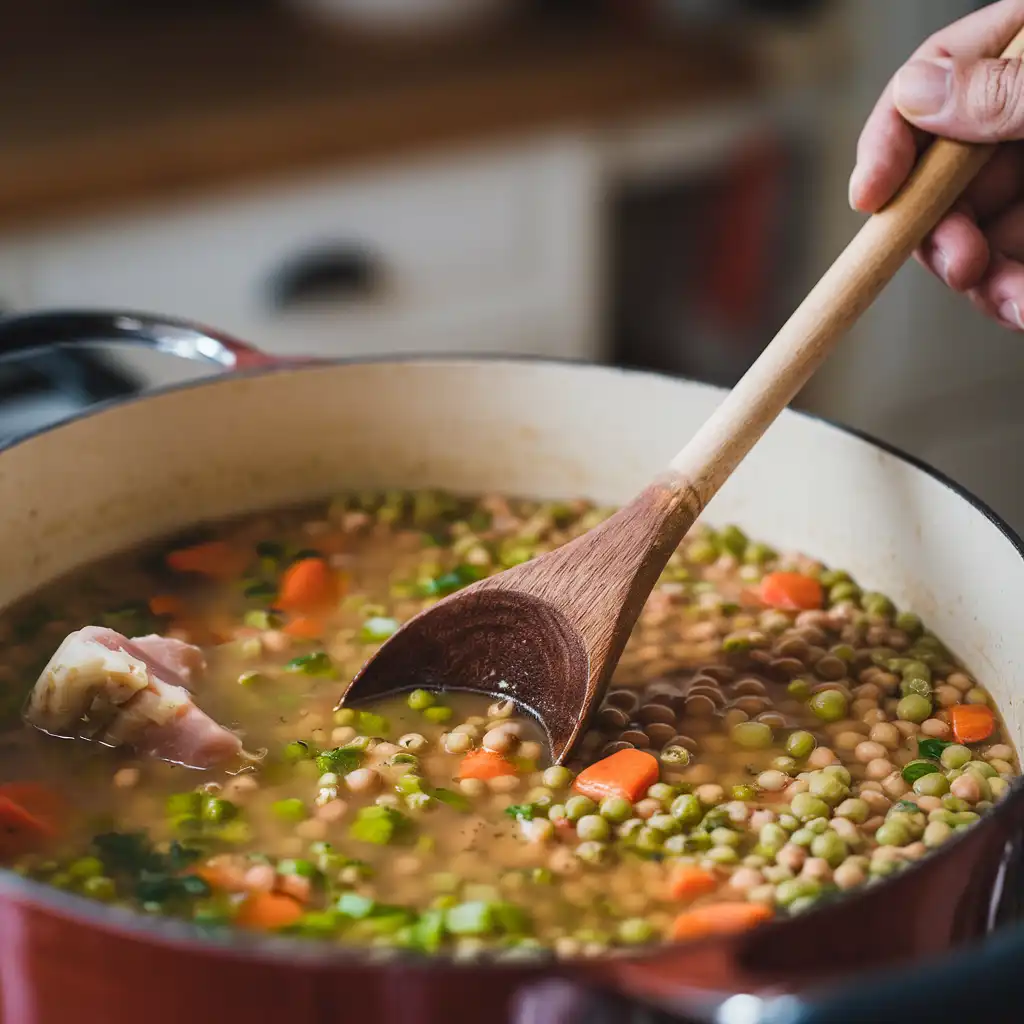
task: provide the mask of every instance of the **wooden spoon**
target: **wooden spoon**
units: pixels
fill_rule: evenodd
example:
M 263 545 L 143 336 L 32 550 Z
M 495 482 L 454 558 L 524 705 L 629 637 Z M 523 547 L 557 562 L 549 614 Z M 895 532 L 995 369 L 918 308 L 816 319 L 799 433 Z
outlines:
M 722 403 L 670 464 L 666 472 L 604 523 L 556 550 L 467 587 L 413 618 L 386 642 L 355 678 L 341 700 L 361 702 L 415 687 L 471 690 L 514 700 L 537 716 L 547 732 L 555 763 L 563 762 L 599 705 L 609 679 L 642 608 L 671 554 L 720 487 L 856 320 L 860 317 L 990 158 L 995 148 L 938 140 L 931 145 L 902 191 L 885 209 L 872 216 Z M 1004 52 L 1004 57 L 1024 54 L 1024 29 Z

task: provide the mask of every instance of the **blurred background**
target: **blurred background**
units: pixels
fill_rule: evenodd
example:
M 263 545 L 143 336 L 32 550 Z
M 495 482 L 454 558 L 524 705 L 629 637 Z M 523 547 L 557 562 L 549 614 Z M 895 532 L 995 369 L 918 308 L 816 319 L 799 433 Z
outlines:
M 352 356 L 431 351 L 521 353 L 653 368 L 728 384 L 735 381 L 859 224 L 845 198 L 859 125 L 891 73 L 930 32 L 981 5 L 969 0 L 294 0 L 5 0 L 0 26 L 0 313 L 51 307 L 115 307 L 176 315 L 216 325 L 275 353 Z M 1024 530 L 1024 482 L 1001 468 L 1024 439 L 1024 415 L 1016 398 L 1024 375 L 1024 342 L 984 322 L 915 267 L 908 267 L 799 403 L 900 445 L 956 477 Z M 124 356 L 64 354 L 0 369 L 0 437 L 11 436 L 93 401 L 206 372 L 146 353 Z

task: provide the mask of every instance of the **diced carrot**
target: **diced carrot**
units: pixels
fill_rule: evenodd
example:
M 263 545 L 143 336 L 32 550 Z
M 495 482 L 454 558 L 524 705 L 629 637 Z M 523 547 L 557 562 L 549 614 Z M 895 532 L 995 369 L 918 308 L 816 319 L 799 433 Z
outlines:
M 460 765 L 458 778 L 463 779 L 472 778 L 486 780 L 498 777 L 518 774 L 515 765 L 500 754 L 481 748 L 471 752 L 464 757 Z
M 986 739 L 993 733 L 995 726 L 995 717 L 993 711 L 987 705 L 977 704 L 960 704 L 949 708 L 952 730 L 955 738 L 960 744 L 977 743 Z
M 224 858 L 216 857 L 211 859 L 204 864 L 191 869 L 190 873 L 199 876 L 213 889 L 217 889 L 227 892 L 242 892 L 246 890 L 245 872 L 233 865 L 225 862 Z
M 278 930 L 294 923 L 303 915 L 303 909 L 299 902 L 285 894 L 273 892 L 257 892 L 249 895 L 241 905 L 235 919 L 235 923 L 244 928 L 267 931 Z
M 691 865 L 679 865 L 674 870 L 670 878 L 669 893 L 672 899 L 679 900 L 691 900 L 714 891 L 719 883 L 712 873 L 701 868 Z
M 322 610 L 338 599 L 338 583 L 327 562 L 321 558 L 307 558 L 294 563 L 283 574 L 275 606 L 284 610 L 305 613 L 310 613 Z
M 50 823 L 55 827 L 62 821 L 67 812 L 67 804 L 63 797 L 42 783 L 28 781 L 0 785 L 0 797 L 13 801 L 37 817 Z
M 7 859 L 43 849 L 59 835 L 64 804 L 59 796 L 46 787 L 36 783 L 26 782 L 0 786 L 0 859 Z
M 323 636 L 325 629 L 323 621 L 316 618 L 306 616 L 295 618 L 285 625 L 282 631 L 286 634 L 295 638 L 315 640 Z
M 633 804 L 643 796 L 649 787 L 659 780 L 659 762 L 652 754 L 636 749 L 625 749 L 608 756 L 586 768 L 577 776 L 574 787 L 580 793 L 598 802 L 609 796 L 621 797 Z
M 729 934 L 745 931 L 772 918 L 774 913 L 771 908 L 763 904 L 748 902 L 723 902 L 710 904 L 684 912 L 677 916 L 672 927 L 672 938 L 676 940 L 688 940 L 714 935 Z
M 186 612 L 186 606 L 181 599 L 173 595 L 154 595 L 149 602 L 149 607 L 152 614 L 156 616 L 166 616 L 177 619 L 183 617 Z
M 167 564 L 176 571 L 184 573 L 194 573 L 218 579 L 229 579 L 240 574 L 244 570 L 249 557 L 246 553 L 232 547 L 224 541 L 212 541 L 170 552 L 166 558 Z
M 765 576 L 761 582 L 760 593 L 761 600 L 770 607 L 783 610 L 807 610 L 820 609 L 824 602 L 824 593 L 821 584 L 815 579 L 800 573 L 788 572 L 774 572 Z

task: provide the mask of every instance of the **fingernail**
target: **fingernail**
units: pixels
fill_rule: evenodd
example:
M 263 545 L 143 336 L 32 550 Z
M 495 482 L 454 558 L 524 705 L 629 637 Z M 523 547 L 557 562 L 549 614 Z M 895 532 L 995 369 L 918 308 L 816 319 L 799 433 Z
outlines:
M 946 59 L 912 61 L 899 71 L 895 84 L 895 102 L 901 112 L 912 117 L 934 116 L 943 110 L 951 93 L 953 64 Z
M 1017 302 L 1011 300 L 1005 302 L 999 306 L 998 311 L 999 316 L 1007 325 L 1019 330 L 1024 328 L 1024 319 L 1022 319 L 1021 312 Z
M 857 201 L 861 192 L 864 178 L 864 172 L 862 166 L 856 165 L 850 177 L 848 198 L 850 207 L 855 210 L 859 209 Z
M 950 261 L 948 256 L 942 249 L 935 249 L 933 255 L 933 261 L 936 271 L 944 282 L 949 285 L 949 269 Z

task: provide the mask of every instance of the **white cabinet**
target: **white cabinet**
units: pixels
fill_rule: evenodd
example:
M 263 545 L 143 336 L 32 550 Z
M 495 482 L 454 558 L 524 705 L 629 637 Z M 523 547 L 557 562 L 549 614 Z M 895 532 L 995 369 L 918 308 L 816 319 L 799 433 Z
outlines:
M 276 353 L 352 356 L 425 351 L 482 351 L 590 358 L 601 355 L 597 329 L 598 221 L 598 161 L 593 147 L 583 137 L 559 136 L 505 149 L 453 155 L 397 168 L 310 178 L 260 190 L 71 225 L 38 234 L 22 242 L 29 302 L 36 307 L 111 307 L 169 314 L 209 323 Z M 4 281 L 0 248 L 0 294 Z

